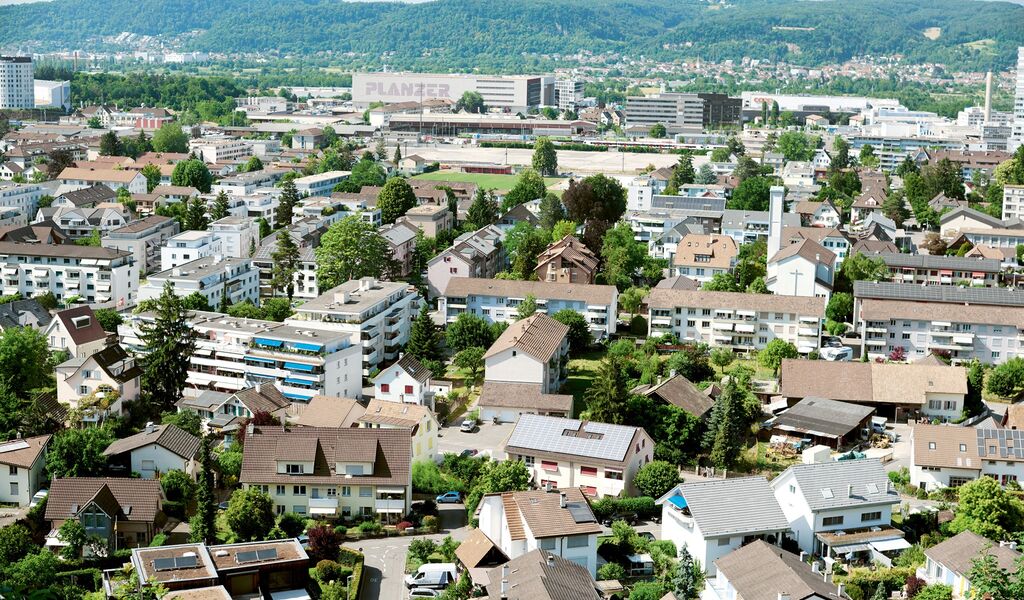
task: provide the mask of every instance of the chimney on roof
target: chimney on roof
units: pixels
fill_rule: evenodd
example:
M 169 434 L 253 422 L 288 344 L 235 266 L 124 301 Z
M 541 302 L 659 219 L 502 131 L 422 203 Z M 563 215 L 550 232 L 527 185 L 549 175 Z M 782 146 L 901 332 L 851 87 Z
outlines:
M 257 382 L 254 386 L 254 388 L 257 394 L 260 394 L 261 392 L 261 385 L 263 385 L 259 382 Z
M 854 485 L 850 484 L 847 487 L 847 496 L 848 498 L 852 497 L 853 491 L 853 486 Z
M 559 505 L 561 509 L 565 509 L 567 503 L 566 499 L 566 495 L 564 492 L 560 492 L 559 497 Z
M 787 593 L 781 592 L 779 592 L 777 596 L 777 600 L 790 600 L 791 596 Z
M 547 564 L 548 566 L 553 568 L 555 565 L 554 555 L 549 553 L 547 557 Z
M 145 428 L 145 433 L 152 433 L 155 429 L 155 427 L 154 422 L 150 421 L 146 423 Z

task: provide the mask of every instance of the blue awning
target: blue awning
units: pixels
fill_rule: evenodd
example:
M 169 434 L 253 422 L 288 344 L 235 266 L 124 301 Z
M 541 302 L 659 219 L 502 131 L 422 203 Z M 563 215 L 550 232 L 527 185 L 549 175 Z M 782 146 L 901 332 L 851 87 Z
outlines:
M 297 349 L 309 351 L 318 352 L 322 350 L 323 346 L 322 344 L 295 343 L 294 343 L 293 347 Z
M 256 344 L 274 347 L 279 347 L 284 343 L 280 340 L 275 340 L 256 337 L 255 342 Z
M 291 385 L 297 385 L 312 386 L 317 385 L 318 382 L 310 381 L 294 378 L 285 378 L 284 383 Z
M 288 392 L 284 392 L 283 395 L 288 398 L 296 400 L 308 401 L 314 396 L 292 393 Z
M 686 501 L 684 497 L 676 495 L 669 498 L 668 501 L 672 504 L 678 508 L 682 509 L 688 506 Z
M 295 370 L 299 371 L 312 372 L 314 368 L 314 365 L 305 364 L 301 363 L 285 362 L 283 366 L 286 369 Z
M 276 364 L 276 360 L 257 357 L 251 356 L 246 356 L 245 359 L 262 363 L 269 364 Z

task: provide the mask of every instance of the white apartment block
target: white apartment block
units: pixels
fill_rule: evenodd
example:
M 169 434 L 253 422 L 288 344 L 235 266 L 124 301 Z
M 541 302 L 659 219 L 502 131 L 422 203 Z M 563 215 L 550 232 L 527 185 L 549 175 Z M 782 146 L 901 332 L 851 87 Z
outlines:
M 311 196 L 330 195 L 335 186 L 347 179 L 350 174 L 350 171 L 330 171 L 321 173 L 298 178 L 293 181 L 300 196 Z
M 140 171 L 68 167 L 63 170 L 58 178 L 63 189 L 82 189 L 102 184 L 115 191 L 124 188 L 133 194 L 147 194 L 147 181 Z
M 197 292 L 205 298 L 209 306 L 215 308 L 219 306 L 225 296 L 228 305 L 243 302 L 259 303 L 259 270 L 253 267 L 251 259 L 245 258 L 223 258 L 219 254 L 202 258 L 150 275 L 145 284 L 139 288 L 139 302 L 157 298 L 162 294 L 165 284 L 171 284 L 174 294 L 180 297 L 185 297 Z
M 28 218 L 36 213 L 39 200 L 42 196 L 46 194 L 46 190 L 39 185 L 35 184 L 22 184 L 7 182 L 0 182 L 0 207 L 14 209 Z
M 222 254 L 221 241 L 211 231 L 201 230 L 191 230 L 183 232 L 168 239 L 165 246 L 161 247 L 161 269 L 166 271 L 201 258 Z
M 219 313 L 194 311 L 189 325 L 198 333 L 197 349 L 191 358 L 185 396 L 194 397 L 206 390 L 234 393 L 261 384 L 274 384 L 289 400 L 306 403 L 316 394 L 356 399 L 362 397 L 361 347 L 347 334 L 253 319 L 233 318 Z M 152 321 L 153 313 L 139 313 L 131 316 L 118 330 L 123 344 L 143 355 L 147 349 L 139 334 L 139 324 Z
M 160 252 L 165 243 L 172 237 L 178 233 L 179 225 L 173 218 L 156 215 L 152 215 L 141 219 L 136 220 L 123 227 L 107 232 L 101 239 L 102 247 L 129 252 L 138 263 L 142 272 L 147 273 L 160 269 Z
M 1019 47 L 1016 74 L 1015 90 L 1013 114 L 1013 125 L 1010 139 L 1008 142 L 1008 151 L 1013 152 L 1021 145 L 1024 144 L 1024 47 Z
M 584 83 L 582 80 L 566 79 L 556 79 L 554 84 L 555 88 L 556 104 L 559 110 L 576 110 L 579 105 L 583 102 L 584 96 Z
M 0 269 L 2 276 L 4 295 L 20 294 L 27 299 L 51 291 L 59 302 L 76 297 L 96 308 L 110 307 L 125 308 L 135 305 L 139 286 L 139 266 L 131 253 L 107 248 L 62 244 L 58 245 L 0 242 Z
M 250 145 L 244 140 L 238 139 L 216 139 L 201 138 L 189 140 L 189 151 L 197 155 L 206 163 L 215 164 L 241 160 L 250 156 L 252 152 Z
M 208 229 L 220 243 L 220 253 L 228 257 L 241 258 L 247 258 L 251 256 L 251 252 L 260 244 L 259 223 L 251 217 L 228 216 L 211 223 Z
M 1024 218 L 1024 185 L 1005 185 L 1002 206 L 1002 220 L 1007 221 L 1011 219 L 1020 219 Z
M 402 348 L 408 340 L 412 322 L 418 314 L 422 301 L 416 289 L 405 283 L 379 281 L 372 278 L 364 278 L 346 282 L 299 306 L 294 315 L 285 322 L 298 327 L 312 327 L 350 336 L 362 346 L 363 375 L 367 375 L 378 366 L 397 359 Z
M 1012 358 L 1024 356 L 1024 295 L 1011 288 L 962 288 L 955 286 L 921 286 L 912 284 L 856 282 L 854 288 L 854 320 L 862 339 L 862 350 L 869 358 L 884 357 L 898 347 L 903 347 L 909 360 L 923 357 L 935 351 L 948 354 L 953 363 L 961 363 L 976 359 L 987 364 L 999 364 Z
M 592 335 L 598 340 L 611 336 L 615 332 L 618 291 L 615 286 L 484 279 L 467 277 L 455 277 L 450 280 L 443 294 L 438 299 L 438 308 L 446 323 L 453 323 L 461 313 L 468 313 L 480 316 L 489 322 L 500 322 L 511 323 L 518 320 L 517 308 L 529 294 L 536 298 L 537 312 L 553 315 L 564 308 L 578 312 L 589 322 Z
M 32 58 L 19 56 L 0 56 L 0 109 L 31 109 L 35 107 L 34 73 Z
M 713 346 L 724 346 L 738 352 L 746 352 L 763 349 L 772 339 L 779 338 L 794 345 L 804 355 L 819 347 L 821 324 L 823 320 L 826 303 L 826 298 L 728 292 L 689 291 L 654 287 L 647 298 L 649 335 L 675 334 L 682 341 L 703 342 Z

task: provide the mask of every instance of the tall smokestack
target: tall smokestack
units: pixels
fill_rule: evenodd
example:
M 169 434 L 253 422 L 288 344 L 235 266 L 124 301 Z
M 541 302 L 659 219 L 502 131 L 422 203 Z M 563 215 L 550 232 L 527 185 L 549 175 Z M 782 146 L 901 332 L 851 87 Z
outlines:
M 984 124 L 986 125 L 990 123 L 991 113 L 992 83 L 992 72 L 988 71 L 986 74 L 986 79 L 984 113 Z
M 769 260 L 781 249 L 781 244 L 783 220 L 785 188 L 781 186 L 771 186 L 770 191 L 769 226 L 767 255 Z

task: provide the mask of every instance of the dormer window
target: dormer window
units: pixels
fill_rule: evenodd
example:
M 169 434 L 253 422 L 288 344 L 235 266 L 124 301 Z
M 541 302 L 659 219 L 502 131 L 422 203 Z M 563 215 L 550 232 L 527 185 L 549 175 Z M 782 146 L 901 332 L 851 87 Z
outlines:
M 303 474 L 304 470 L 302 464 L 286 464 L 286 474 Z
M 345 465 L 345 474 L 347 475 L 360 476 L 364 474 L 364 469 L 362 465 Z

